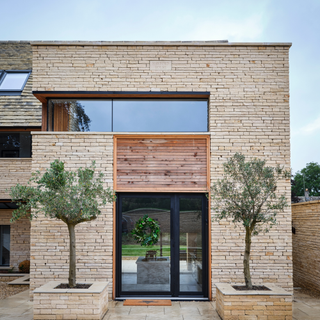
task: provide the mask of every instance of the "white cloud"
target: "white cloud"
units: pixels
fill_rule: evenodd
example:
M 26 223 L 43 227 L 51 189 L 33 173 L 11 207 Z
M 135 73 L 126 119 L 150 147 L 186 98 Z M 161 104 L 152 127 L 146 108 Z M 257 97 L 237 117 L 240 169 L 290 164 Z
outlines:
M 292 137 L 299 135 L 309 135 L 313 134 L 318 131 L 320 131 L 320 116 L 318 116 L 315 120 L 302 127 L 297 130 L 292 132 Z

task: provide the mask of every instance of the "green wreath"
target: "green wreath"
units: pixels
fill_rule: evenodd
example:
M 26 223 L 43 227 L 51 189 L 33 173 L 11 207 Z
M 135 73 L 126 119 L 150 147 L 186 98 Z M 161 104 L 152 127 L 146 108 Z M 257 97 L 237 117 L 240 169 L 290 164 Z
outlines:
M 131 233 L 136 241 L 142 245 L 140 246 L 144 246 L 146 247 L 155 245 L 158 242 L 160 234 L 160 227 L 158 223 L 153 219 L 145 215 L 144 217 L 139 219 L 136 223 L 135 227 L 131 232 Z M 150 233 L 146 233 L 148 229 L 150 229 Z

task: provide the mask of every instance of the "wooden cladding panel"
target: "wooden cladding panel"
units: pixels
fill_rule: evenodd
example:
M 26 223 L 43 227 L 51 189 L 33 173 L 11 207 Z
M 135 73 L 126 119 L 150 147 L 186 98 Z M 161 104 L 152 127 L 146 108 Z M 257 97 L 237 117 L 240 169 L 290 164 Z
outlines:
M 207 191 L 208 153 L 208 137 L 155 137 L 141 138 L 117 137 L 115 142 L 116 172 L 117 177 L 115 187 L 116 191 L 171 191 L 199 191 L 203 192 Z
M 68 111 L 63 104 L 59 105 L 60 104 L 56 104 L 54 107 L 54 131 L 68 131 L 68 124 L 69 118 Z

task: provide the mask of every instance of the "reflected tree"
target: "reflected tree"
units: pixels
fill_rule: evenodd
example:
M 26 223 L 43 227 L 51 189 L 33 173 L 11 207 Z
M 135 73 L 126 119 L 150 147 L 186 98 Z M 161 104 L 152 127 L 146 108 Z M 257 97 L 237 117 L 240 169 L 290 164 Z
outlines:
M 87 114 L 86 115 L 84 106 L 82 106 L 80 102 L 76 101 L 73 101 L 68 103 L 68 110 L 70 122 L 70 131 L 86 132 L 90 131 L 90 126 L 91 120 Z

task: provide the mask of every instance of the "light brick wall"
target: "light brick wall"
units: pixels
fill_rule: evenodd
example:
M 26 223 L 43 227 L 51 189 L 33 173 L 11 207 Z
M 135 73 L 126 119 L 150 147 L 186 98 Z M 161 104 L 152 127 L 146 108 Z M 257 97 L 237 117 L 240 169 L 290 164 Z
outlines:
M 6 190 L 7 189 L 9 190 L 10 188 L 18 183 L 23 184 L 27 183 L 31 176 L 31 166 L 32 158 L 0 158 L 0 178 L 1 182 L 0 187 L 0 199 L 11 199 L 11 198 Z
M 0 127 L 31 126 L 41 126 L 41 118 L 42 114 L 41 103 L 32 95 L 32 83 L 33 76 L 32 72 L 23 91 L 20 96 L 0 96 Z M 28 70 L 32 69 L 32 48 L 29 42 L 4 41 L 0 41 L 0 70 Z
M 53 290 L 60 283 L 58 282 L 48 283 L 47 287 L 52 284 L 51 288 L 44 288 L 41 293 L 41 288 L 34 293 L 33 308 L 34 320 L 54 319 L 57 320 L 67 319 L 96 320 L 102 320 L 108 309 L 108 286 L 105 282 L 105 287 L 94 292 L 90 292 L 90 288 L 88 289 L 89 293 L 82 292 L 85 290 L 74 289 L 72 290 Z
M 34 90 L 59 91 L 168 91 L 172 92 L 187 91 L 210 91 L 209 106 L 209 130 L 211 134 L 211 182 L 221 177 L 223 162 L 237 151 L 251 157 L 267 158 L 268 165 L 280 164 L 290 169 L 289 81 L 288 45 L 241 45 L 237 44 L 197 45 L 173 45 L 169 43 L 162 45 L 72 45 L 44 45 L 34 44 Z M 252 249 L 252 278 L 254 283 L 274 282 L 285 288 L 292 289 L 292 262 L 291 211 L 290 205 L 278 218 L 279 224 L 268 234 L 253 238 Z M 242 267 L 242 256 L 244 248 L 244 234 L 227 221 L 212 224 L 212 285 L 216 282 L 243 282 Z M 285 193 L 290 204 L 290 180 L 279 184 L 280 192 Z M 161 68 L 154 61 L 164 63 Z
M 223 320 L 251 320 L 255 319 L 266 320 L 292 320 L 292 296 L 276 295 L 223 295 L 218 289 L 217 291 L 216 310 Z
M 10 218 L 11 220 L 13 210 L 9 209 L 0 209 L 0 225 L 10 225 L 10 266 L 13 266 L 15 271 L 19 271 L 18 270 L 19 263 L 25 260 L 30 260 L 30 227 L 31 225 L 29 220 L 25 218 L 13 223 L 10 223 Z
M 72 133 L 62 133 L 33 132 L 33 149 L 34 153 L 32 165 L 32 171 L 39 170 L 43 173 L 53 160 L 58 159 L 64 162 L 66 170 L 75 170 L 80 167 L 91 166 L 92 160 L 96 160 L 96 171 L 105 173 L 105 187 L 112 187 L 113 183 L 112 170 L 113 155 L 112 136 L 108 134 Z M 69 262 L 69 239 L 67 226 L 61 221 L 40 217 L 32 221 L 31 242 L 31 276 L 30 289 L 32 290 L 51 280 L 60 280 L 67 281 Z M 96 220 L 79 224 L 76 227 L 77 280 L 95 280 L 106 281 L 112 284 L 113 220 L 112 204 L 108 204 L 105 208 L 100 209 L 102 213 Z M 112 291 L 112 285 L 108 290 Z
M 295 229 L 295 234 L 292 235 L 293 239 L 293 279 L 295 287 L 302 287 L 313 291 L 316 293 L 320 293 L 320 268 L 319 270 L 320 262 L 320 200 L 315 201 L 292 204 L 292 225 Z

